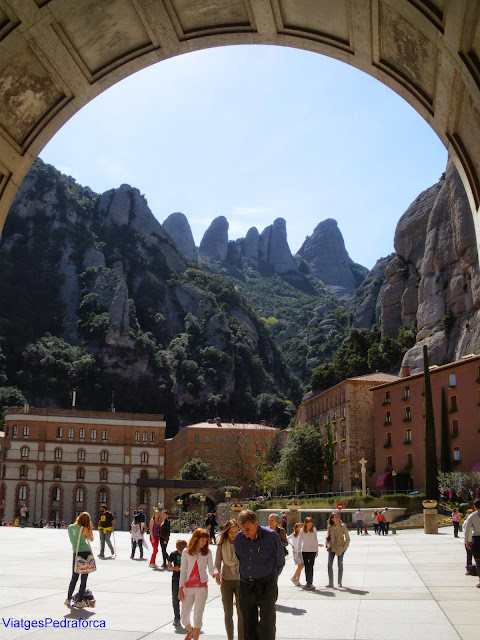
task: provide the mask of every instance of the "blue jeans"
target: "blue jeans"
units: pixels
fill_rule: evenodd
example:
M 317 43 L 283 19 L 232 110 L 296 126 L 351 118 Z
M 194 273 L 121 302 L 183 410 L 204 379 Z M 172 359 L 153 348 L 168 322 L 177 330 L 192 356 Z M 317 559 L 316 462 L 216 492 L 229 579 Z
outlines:
M 328 568 L 331 569 L 333 568 L 334 558 L 335 560 L 336 555 L 334 552 L 330 551 L 328 553 Z M 338 560 L 338 567 L 339 569 L 343 569 L 343 559 L 344 553 L 340 554 L 342 555 L 337 556 Z
M 105 549 L 105 543 L 107 544 L 113 556 L 114 550 L 112 545 L 110 541 L 110 539 L 112 531 L 104 531 L 103 529 L 99 529 L 100 535 L 100 555 L 104 555 Z

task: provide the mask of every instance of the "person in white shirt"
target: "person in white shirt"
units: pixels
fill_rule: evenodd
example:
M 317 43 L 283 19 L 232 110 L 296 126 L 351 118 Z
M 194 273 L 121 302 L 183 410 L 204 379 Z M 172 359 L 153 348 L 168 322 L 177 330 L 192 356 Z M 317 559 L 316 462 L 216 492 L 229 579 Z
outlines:
M 314 526 L 313 518 L 309 517 L 306 517 L 301 531 L 300 529 L 297 556 L 302 557 L 305 568 L 306 584 L 305 589 L 314 590 L 313 581 L 314 566 L 315 560 L 318 555 L 318 539 L 317 532 Z
M 475 512 L 470 514 L 465 523 L 465 532 L 464 536 L 465 540 L 465 545 L 467 549 L 472 551 L 472 555 L 476 562 L 477 574 L 479 577 L 479 581 L 476 588 L 480 588 L 480 500 L 476 500 L 474 504 Z
M 181 619 L 187 631 L 186 640 L 193 640 L 198 640 L 203 622 L 203 613 L 208 595 L 208 578 L 207 571 L 214 578 L 213 558 L 208 546 L 210 537 L 207 530 L 199 528 L 194 531 L 187 547 L 182 553 L 178 598 L 182 602 Z M 194 606 L 194 624 L 193 629 L 190 621 L 191 612 Z
M 365 527 L 365 516 L 361 509 L 358 509 L 355 514 L 354 516 L 354 520 L 357 526 L 357 535 L 361 535 L 362 534 Z
M 287 539 L 293 550 L 293 557 L 296 567 L 295 572 L 291 580 L 296 586 L 300 586 L 300 578 L 301 572 L 304 566 L 302 559 L 298 553 L 299 534 L 303 524 L 300 522 L 295 524 L 294 531 L 287 538 Z
M 384 515 L 384 522 L 383 520 L 384 525 L 384 529 L 385 535 L 388 535 L 390 525 L 392 522 L 392 517 L 391 513 L 388 508 L 389 507 L 385 507 L 385 508 L 382 512 L 383 517 Z

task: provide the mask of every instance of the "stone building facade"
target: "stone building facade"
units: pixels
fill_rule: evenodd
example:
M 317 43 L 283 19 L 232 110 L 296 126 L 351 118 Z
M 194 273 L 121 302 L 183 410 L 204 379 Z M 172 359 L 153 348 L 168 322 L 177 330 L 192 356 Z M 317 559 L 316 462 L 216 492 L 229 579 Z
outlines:
M 393 382 L 377 386 L 373 391 L 377 470 L 377 487 L 393 487 L 392 471 L 396 474 L 395 479 L 396 489 L 412 489 L 423 490 L 425 467 L 424 436 L 425 432 L 424 415 L 424 373 L 408 375 Z M 447 411 L 452 469 L 458 471 L 480 471 L 480 356 L 472 355 L 447 365 L 430 367 L 430 374 L 436 434 L 437 456 L 440 462 L 442 401 L 442 389 L 445 394 Z
M 325 443 L 327 442 L 327 430 L 330 425 L 333 448 L 333 491 L 352 491 L 360 486 L 361 467 L 359 460 L 363 458 L 367 459 L 367 486 L 373 486 L 373 475 L 375 471 L 375 439 L 373 397 L 370 389 L 383 383 L 397 381 L 398 377 L 387 374 L 376 373 L 347 379 L 301 404 L 297 411 L 295 424 L 313 423 L 318 427 Z M 329 490 L 327 480 L 323 490 Z
M 0 517 L 13 521 L 23 503 L 29 508 L 30 523 L 41 519 L 73 521 L 78 513 L 87 510 L 96 520 L 100 503 L 106 503 L 117 519 L 117 527 L 124 528 L 130 521 L 130 516 L 134 508 L 140 507 L 149 512 L 156 505 L 164 501 L 163 488 L 137 488 L 137 479 L 141 477 L 165 478 L 165 423 L 161 415 L 117 413 L 25 408 L 10 408 L 6 416 L 2 451 L 0 457 Z

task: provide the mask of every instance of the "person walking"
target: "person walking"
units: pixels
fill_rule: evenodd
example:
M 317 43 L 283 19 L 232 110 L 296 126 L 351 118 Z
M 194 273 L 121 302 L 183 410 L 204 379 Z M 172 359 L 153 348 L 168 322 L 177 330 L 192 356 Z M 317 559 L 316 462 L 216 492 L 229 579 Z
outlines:
M 93 526 L 89 512 L 82 512 L 77 518 L 75 522 L 68 527 L 68 533 L 73 552 L 72 577 L 68 589 L 67 598 L 64 603 L 67 607 L 71 607 L 73 594 L 76 585 L 80 574 L 75 571 L 76 557 L 78 556 L 86 560 L 92 553 L 89 541 L 93 541 Z M 80 587 L 78 594 L 78 600 L 73 606 L 77 608 L 83 608 L 88 606 L 88 603 L 84 601 L 84 597 L 88 577 L 88 573 L 82 573 Z
M 218 524 L 214 513 L 212 512 L 211 512 L 207 514 L 207 517 L 205 521 L 205 526 L 208 531 L 209 531 L 210 540 L 214 545 L 215 541 L 215 529 Z
M 162 563 L 162 568 L 166 570 L 168 559 L 167 548 L 171 532 L 171 523 L 168 517 L 168 512 L 165 508 L 162 512 L 162 518 L 160 528 L 160 534 L 159 538 L 162 555 L 163 562 Z
M 150 539 L 152 546 L 152 554 L 150 560 L 149 567 L 153 568 L 157 568 L 156 561 L 155 563 L 158 550 L 160 535 L 161 524 L 160 517 L 160 513 L 158 509 L 154 509 L 152 517 L 149 524 Z
M 472 559 L 473 559 L 471 548 L 468 548 L 467 545 L 466 540 L 466 536 L 464 536 L 465 547 L 466 555 L 466 560 L 465 573 L 466 575 L 470 575 L 470 568 L 472 567 L 473 563 Z M 475 509 L 468 509 L 465 514 L 467 520 L 470 514 L 475 512 Z M 466 525 L 466 520 L 465 523 Z
M 374 533 L 377 535 L 379 535 L 379 527 L 378 516 L 379 512 L 376 510 L 374 510 L 371 516 L 371 518 L 374 528 Z
M 384 519 L 383 522 L 383 533 L 384 535 L 388 535 L 390 525 L 392 522 L 392 516 L 390 510 L 386 506 L 382 513 Z
M 291 579 L 291 580 L 296 586 L 300 586 L 300 578 L 301 572 L 304 567 L 303 559 L 298 552 L 299 534 L 303 526 L 303 523 L 299 522 L 294 525 L 294 531 L 287 537 L 288 541 L 292 547 L 293 553 L 293 557 L 296 567 L 294 574 Z
M 239 560 L 240 583 L 239 588 L 239 599 L 240 609 L 243 617 L 244 633 L 244 640 L 274 640 L 276 635 L 276 615 L 275 604 L 277 596 L 277 580 L 285 564 L 285 556 L 279 536 L 270 529 L 259 525 L 256 513 L 250 510 L 244 510 L 238 515 L 237 522 L 240 529 L 235 538 L 234 545 L 236 554 Z
M 346 526 L 341 520 L 338 512 L 332 512 L 328 522 L 326 542 L 326 546 L 328 553 L 328 577 L 329 581 L 326 588 L 334 588 L 333 577 L 333 565 L 335 557 L 337 557 L 338 569 L 338 586 L 342 588 L 343 572 L 343 564 L 344 554 L 348 548 L 350 541 L 350 537 Z
M 460 519 L 460 513 L 454 508 L 452 512 L 452 520 L 454 532 L 454 537 L 456 538 L 460 537 L 458 535 L 459 531 Z
M 379 531 L 378 535 L 385 535 L 385 520 L 383 512 L 379 511 L 377 515 L 377 520 Z
M 174 617 L 173 626 L 180 626 L 180 602 L 178 598 L 180 576 L 181 560 L 182 552 L 187 546 L 187 542 L 184 540 L 176 540 L 176 550 L 168 556 L 168 569 L 172 571 L 172 602 L 174 613 Z
M 114 553 L 114 549 L 110 541 L 110 538 L 115 526 L 115 519 L 112 513 L 107 510 L 107 505 L 103 504 L 100 508 L 100 513 L 97 527 L 100 533 L 100 552 L 98 555 L 99 558 L 104 558 L 105 548 L 105 543 L 108 546 L 113 557 Z
M 269 528 L 276 532 L 280 539 L 285 555 L 288 555 L 288 542 L 286 532 L 283 528 L 279 526 L 279 518 L 277 514 L 270 514 L 269 519 Z
M 470 514 L 465 523 L 465 533 L 464 535 L 466 543 L 466 548 L 472 552 L 473 559 L 475 559 L 477 573 L 479 580 L 476 588 L 480 588 L 480 499 L 477 499 L 474 504 L 475 512 Z
M 310 590 L 314 590 L 313 581 L 314 566 L 315 560 L 318 555 L 318 539 L 317 532 L 314 526 L 313 518 L 309 517 L 306 517 L 302 528 L 299 534 L 298 550 L 297 555 L 303 558 L 303 563 L 305 567 L 306 584 L 305 589 Z
M 241 611 L 238 602 L 239 580 L 239 566 L 238 559 L 235 553 L 234 544 L 235 537 L 239 530 L 238 526 L 234 520 L 228 520 L 225 525 L 217 540 L 216 554 L 215 558 L 216 580 L 221 588 L 222 601 L 224 609 L 224 618 L 226 631 L 228 640 L 234 640 L 233 605 L 234 595 L 237 611 L 238 640 L 243 640 L 244 636 L 243 629 L 243 621 Z
M 25 527 L 28 516 L 28 509 L 24 503 L 20 509 L 20 527 L 23 528 Z
M 356 524 L 357 528 L 357 535 L 361 535 L 365 528 L 365 516 L 359 507 L 354 516 L 354 520 Z
M 139 549 L 140 559 L 143 559 L 143 548 L 144 540 L 143 535 L 146 529 L 146 527 L 139 515 L 136 515 L 133 520 L 130 527 L 131 539 L 131 554 L 130 558 L 133 559 L 137 545 Z
M 212 555 L 209 549 L 209 534 L 207 530 L 198 528 L 194 531 L 187 547 L 182 552 L 178 598 L 182 603 L 181 615 L 182 621 L 187 631 L 186 640 L 198 640 L 203 622 L 203 614 L 208 595 L 208 579 L 207 570 L 213 578 L 214 572 Z M 192 608 L 194 608 L 193 629 L 190 621 Z

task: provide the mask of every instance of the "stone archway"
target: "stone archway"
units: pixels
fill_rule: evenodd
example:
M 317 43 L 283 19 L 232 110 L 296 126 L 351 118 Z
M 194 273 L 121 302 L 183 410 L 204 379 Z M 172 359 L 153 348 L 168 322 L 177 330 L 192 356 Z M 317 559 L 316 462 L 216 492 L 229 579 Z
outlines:
M 43 147 L 70 117 L 101 92 L 134 72 L 169 57 L 205 48 L 235 44 L 264 44 L 294 47 L 324 54 L 352 65 L 377 78 L 409 102 L 434 129 L 454 159 L 467 191 L 479 236 L 478 212 L 480 201 L 480 4 L 475 0 L 284 0 L 93 0 L 26 0 L 0 5 L 0 233 L 13 197 L 32 163 Z

